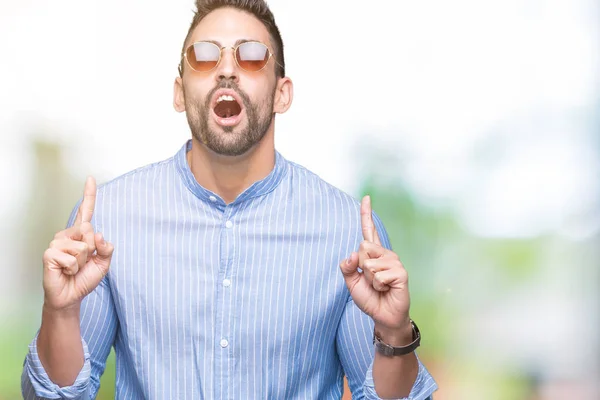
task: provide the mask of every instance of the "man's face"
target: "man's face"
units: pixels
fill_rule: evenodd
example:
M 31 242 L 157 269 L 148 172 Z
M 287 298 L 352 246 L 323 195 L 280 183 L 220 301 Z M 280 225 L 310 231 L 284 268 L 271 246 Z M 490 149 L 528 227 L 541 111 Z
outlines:
M 274 56 L 260 72 L 248 72 L 243 70 L 236 64 L 233 51 L 229 48 L 235 46 L 238 40 L 258 41 L 265 44 L 272 50 L 268 32 L 262 23 L 252 15 L 232 8 L 222 8 L 212 12 L 203 19 L 194 30 L 186 46 L 198 41 L 214 41 L 220 47 L 229 47 L 222 51 L 221 62 L 210 72 L 195 72 L 184 60 L 182 88 L 187 119 L 194 138 L 198 140 L 217 154 L 232 156 L 244 154 L 263 138 L 271 126 L 274 110 L 273 106 L 277 81 L 275 74 Z

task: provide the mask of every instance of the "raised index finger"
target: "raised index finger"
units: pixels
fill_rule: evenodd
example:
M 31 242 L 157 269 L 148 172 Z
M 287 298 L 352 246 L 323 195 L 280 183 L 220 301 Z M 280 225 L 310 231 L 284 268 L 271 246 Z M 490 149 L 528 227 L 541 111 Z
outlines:
M 361 204 L 361 222 L 363 237 L 365 241 L 374 242 L 374 224 L 372 218 L 372 212 L 370 196 L 367 195 L 363 197 Z
M 363 197 L 361 204 L 361 219 L 362 231 L 364 240 L 368 241 L 373 243 L 380 244 L 379 236 L 373 221 L 372 217 L 372 213 L 371 200 L 369 194 Z
M 86 222 L 91 222 L 91 221 L 95 207 L 96 197 L 96 183 L 94 177 L 87 177 L 84 189 L 84 194 L 82 202 L 79 208 L 75 222 L 76 224 L 80 224 Z

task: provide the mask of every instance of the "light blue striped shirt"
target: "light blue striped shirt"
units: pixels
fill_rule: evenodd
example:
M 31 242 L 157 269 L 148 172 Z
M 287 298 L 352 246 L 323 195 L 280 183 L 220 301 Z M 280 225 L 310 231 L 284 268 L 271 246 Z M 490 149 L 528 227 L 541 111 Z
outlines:
M 359 202 L 327 183 L 308 170 L 283 158 L 277 151 L 275 167 L 267 177 L 253 184 L 228 205 L 216 194 L 198 185 L 189 167 L 185 156 L 191 145 L 189 140 L 174 157 L 130 172 L 98 187 L 93 226 L 116 246 L 110 271 L 98 287 L 84 299 L 81 310 L 81 329 L 86 363 L 72 386 L 60 388 L 50 381 L 38 358 L 35 338 L 25 359 L 22 381 L 24 399 L 94 399 L 112 345 L 116 353 L 116 398 L 123 399 L 340 399 L 343 391 L 343 375 L 347 375 L 353 398 L 376 398 L 371 370 L 374 352 L 372 320 L 353 304 L 338 265 L 359 247 L 362 238 Z M 419 361 L 419 373 L 409 399 L 427 399 L 436 388 L 435 382 Z M 379 218 L 373 216 L 383 244 L 389 248 L 389 239 Z

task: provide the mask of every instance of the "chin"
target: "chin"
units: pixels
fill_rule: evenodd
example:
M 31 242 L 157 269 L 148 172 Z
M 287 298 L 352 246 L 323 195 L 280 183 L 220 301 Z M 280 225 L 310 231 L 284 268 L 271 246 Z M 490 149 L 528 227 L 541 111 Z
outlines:
M 225 126 L 218 124 L 214 121 L 211 121 L 211 123 L 209 127 L 213 132 L 223 132 L 228 133 L 239 132 L 244 130 L 248 128 L 247 127 L 246 121 L 241 121 L 237 125 L 229 126 Z

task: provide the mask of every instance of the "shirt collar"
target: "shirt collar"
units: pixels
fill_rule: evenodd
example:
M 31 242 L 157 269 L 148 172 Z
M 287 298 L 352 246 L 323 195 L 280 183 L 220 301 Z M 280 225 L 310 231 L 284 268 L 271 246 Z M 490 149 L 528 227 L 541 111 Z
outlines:
M 187 152 L 192 148 L 192 141 L 190 138 L 182 147 L 175 156 L 176 168 L 185 185 L 196 197 L 209 203 L 221 206 L 225 206 L 224 200 L 218 195 L 200 185 L 196 180 L 191 170 L 187 161 Z M 274 190 L 279 184 L 287 172 L 288 166 L 288 162 L 279 152 L 275 151 L 275 165 L 272 171 L 264 178 L 254 183 L 239 195 L 232 204 L 236 204 L 255 197 L 263 196 Z

